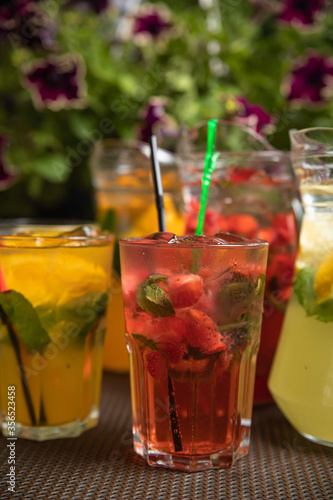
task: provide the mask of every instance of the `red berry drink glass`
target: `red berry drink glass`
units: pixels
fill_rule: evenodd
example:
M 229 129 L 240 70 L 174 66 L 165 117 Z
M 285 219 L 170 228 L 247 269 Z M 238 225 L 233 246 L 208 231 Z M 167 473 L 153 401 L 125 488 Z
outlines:
M 286 307 L 290 296 L 298 237 L 295 209 L 299 206 L 288 154 L 272 149 L 264 139 L 250 129 L 226 122 L 219 122 L 216 132 L 216 149 L 220 154 L 215 171 L 212 176 L 204 227 L 204 234 L 213 235 L 218 231 L 225 231 L 245 237 L 262 239 L 269 243 L 269 248 L 260 349 L 258 355 L 254 396 L 254 404 L 268 403 L 273 401 L 267 386 L 267 380 L 282 326 Z M 185 203 L 185 233 L 190 234 L 196 231 L 200 204 L 201 182 L 205 156 L 206 124 L 200 124 L 181 139 L 178 162 L 183 181 L 183 188 Z
M 127 346 L 130 358 L 134 450 L 151 465 L 189 471 L 229 467 L 238 459 L 247 454 L 249 446 L 256 358 L 259 345 L 268 246 L 266 242 L 247 239 L 224 233 L 213 236 L 176 236 L 170 233 L 156 233 L 145 238 L 120 240 L 120 249 Z

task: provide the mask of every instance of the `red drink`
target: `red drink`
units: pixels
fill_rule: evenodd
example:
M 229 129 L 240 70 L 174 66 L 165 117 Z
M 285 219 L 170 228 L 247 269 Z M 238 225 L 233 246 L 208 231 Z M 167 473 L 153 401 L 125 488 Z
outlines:
M 262 239 L 269 242 L 269 250 L 266 279 L 265 294 L 260 347 L 257 360 L 256 379 L 254 397 L 254 403 L 263 403 L 273 401 L 267 387 L 267 380 L 282 326 L 287 304 L 290 298 L 297 244 L 297 225 L 294 213 L 292 209 L 282 211 L 282 205 L 276 213 L 269 211 L 270 206 L 266 206 L 260 217 L 248 213 L 254 208 L 243 202 L 243 212 L 232 213 L 228 214 L 230 209 L 226 211 L 226 216 L 220 213 L 212 208 L 207 209 L 204 230 L 204 234 L 213 235 L 219 230 L 229 231 L 240 236 Z M 199 203 L 192 199 L 187 208 L 185 232 L 189 234 L 194 233 L 199 213 Z M 249 191 L 248 184 L 243 184 L 244 193 Z M 266 187 L 266 196 L 270 195 Z M 286 185 L 281 188 L 286 190 Z M 228 190 L 232 190 L 231 185 Z
M 262 239 L 269 243 L 269 251 L 260 349 L 258 355 L 254 403 L 267 403 L 273 401 L 267 387 L 267 379 L 280 333 L 287 304 L 290 296 L 298 237 L 297 225 L 293 207 L 297 200 L 295 185 L 289 165 L 289 156 L 283 152 L 258 150 L 226 151 L 227 145 L 224 141 L 238 131 L 236 126 L 223 127 L 220 123 L 217 130 L 217 142 L 216 149 L 221 152 L 212 178 L 204 227 L 204 234 L 212 235 L 219 231 L 225 231 L 245 237 Z M 183 182 L 185 204 L 186 234 L 194 233 L 197 228 L 204 157 L 195 147 L 184 153 L 179 161 Z M 249 147 L 245 139 L 235 141 L 236 145 L 241 145 L 244 149 Z M 198 127 L 198 135 L 202 132 L 202 127 Z M 257 147 L 262 149 L 264 145 L 259 143 Z
M 157 233 L 144 239 L 123 240 L 120 244 L 127 344 L 130 355 L 134 448 L 150 465 L 161 466 L 190 471 L 231 466 L 235 460 L 247 454 L 250 434 L 255 366 L 259 343 L 268 243 L 236 237 L 222 233 L 213 237 L 176 237 L 170 233 Z

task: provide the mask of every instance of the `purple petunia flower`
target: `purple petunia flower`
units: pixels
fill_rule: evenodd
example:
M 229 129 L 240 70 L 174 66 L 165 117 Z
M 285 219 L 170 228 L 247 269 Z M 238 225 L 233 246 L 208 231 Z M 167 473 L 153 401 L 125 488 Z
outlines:
M 325 0 L 284 0 L 284 4 L 283 11 L 278 18 L 286 22 L 293 23 L 293 22 L 304 25 L 310 25 L 314 23 L 316 16 L 323 6 L 324 6 Z
M 146 4 L 142 7 L 141 7 L 133 18 L 132 30 L 132 35 L 136 40 L 147 41 L 155 41 L 161 38 L 173 28 L 173 25 L 170 21 L 170 12 L 164 7 L 151 4 Z
M 29 0 L 17 0 L 6 5 L 0 9 L 0 36 L 7 39 L 13 46 L 27 46 L 31 48 L 52 48 L 54 44 L 54 24 L 47 15 L 43 12 L 35 1 Z
M 3 135 L 0 135 L 0 190 L 4 190 L 13 184 L 17 176 L 14 172 L 11 171 L 8 166 L 5 159 L 5 155 L 4 152 L 7 140 L 6 139 Z
M 151 97 L 147 102 L 143 109 L 140 112 L 140 116 L 142 123 L 139 127 L 139 131 L 138 135 L 139 139 L 148 143 L 152 133 L 156 133 L 156 129 L 158 128 L 158 135 L 163 137 L 167 143 L 169 137 L 172 137 L 176 129 L 176 125 L 170 116 L 165 111 L 166 102 L 167 102 L 166 98 L 160 97 Z
M 305 61 L 297 66 L 292 72 L 285 85 L 285 92 L 287 95 L 288 100 L 293 101 L 299 100 L 314 103 L 319 103 L 325 101 L 328 95 L 329 91 L 333 89 L 333 59 L 329 57 L 314 54 L 310 54 Z
M 57 110 L 65 108 L 82 107 L 84 103 L 85 89 L 83 62 L 73 55 L 67 55 L 36 61 L 24 72 L 24 83 L 31 93 L 36 107 L 41 108 L 47 107 L 53 110 Z
M 98 14 L 104 11 L 108 8 L 109 4 L 109 0 L 70 0 L 69 4 L 77 4 L 83 7 L 83 8 L 87 8 L 94 11 Z
M 271 115 L 263 108 L 258 105 L 250 103 L 243 97 L 235 97 L 237 108 L 236 117 L 236 121 L 250 127 L 260 134 L 264 132 L 271 132 L 274 126 L 274 117 Z

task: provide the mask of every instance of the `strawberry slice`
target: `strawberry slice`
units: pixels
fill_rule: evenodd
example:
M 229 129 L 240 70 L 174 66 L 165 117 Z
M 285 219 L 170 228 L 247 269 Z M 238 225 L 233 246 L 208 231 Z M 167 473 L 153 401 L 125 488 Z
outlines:
M 186 348 L 184 344 L 180 343 L 181 344 L 167 343 L 160 343 L 159 342 L 158 347 L 163 353 L 166 357 L 168 361 L 171 365 L 176 365 L 180 362 L 183 357 L 184 353 L 186 352 Z
M 229 171 L 230 181 L 233 183 L 242 183 L 248 181 L 251 177 L 257 173 L 257 171 L 253 169 L 249 168 L 243 169 L 245 168 L 236 167 L 232 167 Z
M 180 308 L 189 307 L 195 304 L 199 299 L 201 295 L 203 290 L 203 286 L 202 279 L 200 276 L 192 274 L 187 274 L 185 275 L 178 275 L 169 277 L 168 280 L 169 291 L 172 303 L 175 308 Z
M 195 309 L 189 309 L 182 314 L 187 327 L 186 332 L 188 343 L 193 347 L 198 348 L 202 351 L 208 354 L 224 350 L 226 346 L 221 340 L 219 333 L 217 332 L 215 324 L 210 317 L 203 312 Z
M 227 219 L 216 211 L 208 207 L 207 207 L 205 215 L 204 230 L 205 235 L 213 235 L 220 231 L 228 232 L 228 224 Z M 185 234 L 194 234 L 197 227 L 198 222 L 198 218 L 200 207 L 200 203 L 192 198 L 186 210 Z
M 167 369 L 167 365 L 165 357 L 161 353 L 157 351 L 151 351 L 144 354 L 144 360 L 146 368 L 149 373 L 154 379 L 158 379 L 162 377 L 166 373 Z
M 275 231 L 273 228 L 267 227 L 263 227 L 259 228 L 255 235 L 256 238 L 263 240 L 268 242 L 270 246 L 273 244 L 276 236 Z
M 229 227 L 229 232 L 234 233 L 241 236 L 249 237 L 253 237 L 258 228 L 259 225 L 256 219 L 252 216 L 248 214 L 233 214 L 228 217 Z
M 160 318 L 155 318 L 152 322 L 148 323 L 145 332 L 147 339 L 153 341 L 159 351 L 164 354 L 165 357 L 170 364 L 175 365 L 179 363 L 187 349 L 185 344 L 186 340 L 186 326 L 184 321 L 180 318 L 175 316 Z
M 146 329 L 145 334 L 147 338 L 152 340 L 156 343 L 172 343 L 176 344 L 180 343 L 186 339 L 186 326 L 184 322 L 181 318 L 174 316 L 168 316 L 170 317 L 158 318 L 155 319 L 148 324 Z
M 229 226 L 227 221 L 225 217 L 221 215 L 213 209 L 207 208 L 206 211 L 204 227 L 205 231 L 204 230 L 205 234 L 210 235 L 215 235 L 219 231 L 229 232 Z
M 294 213 L 290 212 L 288 213 L 284 213 L 276 214 L 273 220 L 273 226 L 277 234 L 276 239 L 276 244 L 281 246 L 286 245 L 296 245 L 297 241 L 297 227 L 295 218 Z

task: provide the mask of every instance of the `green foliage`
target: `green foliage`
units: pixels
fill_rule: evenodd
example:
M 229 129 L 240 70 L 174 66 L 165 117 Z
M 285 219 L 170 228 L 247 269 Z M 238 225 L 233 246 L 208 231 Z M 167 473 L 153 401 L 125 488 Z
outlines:
M 8 290 L 8 291 L 0 293 L 0 322 L 13 332 L 13 335 L 17 335 L 23 343 L 28 352 L 35 350 L 42 353 L 47 345 L 50 341 L 50 338 L 47 332 L 42 326 L 36 311 L 28 300 L 20 293 L 13 290 Z
M 201 120 L 228 117 L 227 101 L 229 96 L 245 96 L 248 101 L 264 107 L 276 120 L 275 132 L 268 138 L 275 146 L 285 150 L 289 148 L 288 129 L 330 124 L 333 116 L 333 100 L 328 100 L 318 107 L 304 105 L 296 108 L 285 96 L 284 84 L 296 61 L 307 54 L 310 47 L 319 54 L 330 55 L 333 45 L 333 13 L 328 11 L 319 16 L 314 26 L 303 29 L 279 22 L 275 14 L 244 0 L 237 2 L 217 2 L 220 8 L 221 23 L 218 29 L 209 30 L 207 22 L 210 13 L 200 8 L 199 3 L 188 0 L 169 0 L 167 4 L 173 29 L 156 40 L 139 43 L 135 37 L 124 37 L 119 29 L 124 20 L 114 7 L 99 15 L 88 9 L 81 9 L 66 2 L 36 2 L 52 23 L 55 41 L 51 51 L 38 47 L 31 47 L 18 35 L 0 38 L 0 73 L 7 76 L 0 79 L 0 134 L 8 137 L 10 142 L 6 152 L 9 163 L 21 174 L 17 184 L 0 194 L 0 216 L 57 215 L 69 207 L 73 210 L 69 216 L 93 217 L 93 206 L 88 194 L 92 192 L 89 168 L 89 159 L 94 141 L 102 137 L 135 137 L 141 119 L 140 111 L 152 95 L 166 97 L 166 111 L 179 124 L 192 125 Z M 64 54 L 77 54 L 84 69 L 82 76 L 86 96 L 80 108 L 52 110 L 47 107 L 36 108 L 31 93 L 23 83 L 23 72 L 33 61 Z M 80 203 L 72 203 L 74 196 L 88 197 Z M 109 127 L 101 126 L 105 119 L 109 119 Z M 161 2 L 152 1 L 157 7 Z
M 158 282 L 165 282 L 167 277 L 160 275 L 152 275 L 139 284 L 137 291 L 137 303 L 142 309 L 151 314 L 158 317 L 166 317 L 175 315 L 175 312 L 168 294 L 158 285 Z
M 320 321 L 325 322 L 333 322 L 333 299 L 329 299 L 324 302 L 318 304 L 316 294 L 314 288 L 314 283 L 316 271 L 309 268 L 302 268 L 296 275 L 294 285 L 294 291 L 299 302 L 305 310 L 308 316 L 315 316 Z

